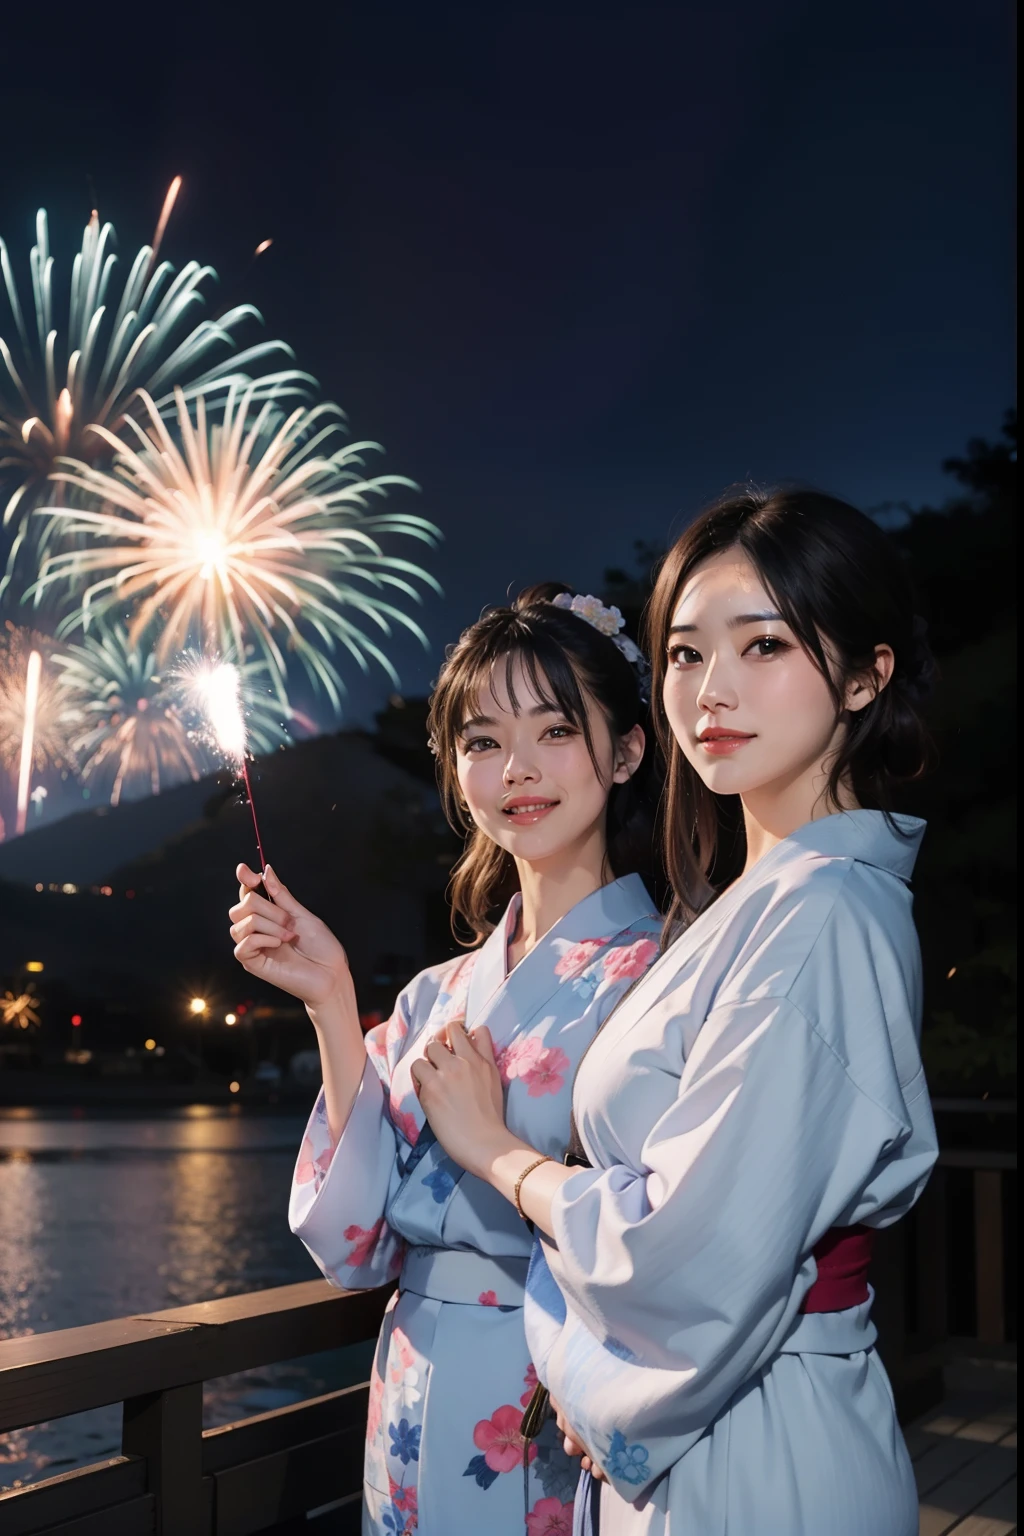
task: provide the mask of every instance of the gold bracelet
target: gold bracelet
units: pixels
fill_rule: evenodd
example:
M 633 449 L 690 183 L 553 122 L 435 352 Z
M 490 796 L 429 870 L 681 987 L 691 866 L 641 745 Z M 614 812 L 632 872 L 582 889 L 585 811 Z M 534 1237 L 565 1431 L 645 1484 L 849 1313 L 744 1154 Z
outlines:
M 513 1198 L 515 1207 L 521 1219 L 525 1221 L 529 1220 L 523 1211 L 520 1201 L 520 1193 L 523 1182 L 531 1172 L 546 1162 L 553 1161 L 549 1156 L 545 1155 L 539 1157 L 528 1165 L 519 1175 L 514 1186 Z

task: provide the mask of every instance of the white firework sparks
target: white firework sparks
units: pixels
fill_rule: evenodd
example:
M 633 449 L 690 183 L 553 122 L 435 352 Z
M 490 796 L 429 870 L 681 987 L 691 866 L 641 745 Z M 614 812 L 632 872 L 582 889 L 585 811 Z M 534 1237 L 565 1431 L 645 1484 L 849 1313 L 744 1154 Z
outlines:
M 237 352 L 236 332 L 247 319 L 261 320 L 253 306 L 242 303 L 215 319 L 196 319 L 205 304 L 204 286 L 217 275 L 212 268 L 190 260 L 179 273 L 156 257 L 180 180 L 176 177 L 165 200 L 153 245 L 140 248 L 118 293 L 114 227 L 92 214 L 73 264 L 67 308 L 58 316 L 55 300 L 55 272 L 45 209 L 36 214 L 36 242 L 30 253 L 32 310 L 26 317 L 6 244 L 0 239 L 0 294 L 5 293 L 13 327 L 6 337 L 0 329 L 0 480 L 9 490 L 1 519 L 10 541 L 5 573 L 0 576 L 0 596 L 12 579 L 22 546 L 35 537 L 42 546 L 25 552 L 25 562 L 36 564 L 45 554 L 50 525 L 27 516 L 38 502 L 58 457 L 66 454 L 90 464 L 108 453 L 108 442 L 90 430 L 94 425 L 120 432 L 127 412 L 135 410 L 137 393 L 143 387 L 161 411 L 172 405 L 171 388 L 183 387 L 187 396 L 225 389 L 276 359 L 279 369 L 260 380 L 266 392 L 303 393 L 313 379 L 292 369 L 280 371 L 281 359 L 294 356 L 283 343 L 270 340 Z
M 390 599 L 397 593 L 418 603 L 417 581 L 441 593 L 436 581 L 418 565 L 384 552 L 378 538 L 401 534 L 433 546 L 441 536 L 431 523 L 410 514 L 370 508 L 393 485 L 413 485 L 397 474 L 364 478 L 360 453 L 376 443 L 331 445 L 344 432 L 337 406 L 298 407 L 287 416 L 251 384 L 229 387 L 220 420 L 208 425 L 204 395 L 194 401 L 195 417 L 183 391 L 175 389 L 177 442 L 154 400 L 142 393 L 145 423 L 125 422 L 131 448 L 103 427 L 93 428 L 115 455 L 111 473 L 66 459 L 52 476 L 91 505 L 38 509 L 66 534 L 92 536 L 87 544 L 48 557 L 34 593 L 65 577 L 86 585 L 81 608 L 60 627 L 65 634 L 115 605 L 137 603 L 128 633 L 133 641 L 153 622 L 161 626 L 155 648 L 158 666 L 188 643 L 244 658 L 254 644 L 265 660 L 279 698 L 285 705 L 288 656 L 293 654 L 338 710 L 343 683 L 331 653 L 345 649 L 364 671 L 376 660 L 397 686 L 395 670 L 368 627 L 389 638 L 398 624 L 427 644 L 421 628 Z

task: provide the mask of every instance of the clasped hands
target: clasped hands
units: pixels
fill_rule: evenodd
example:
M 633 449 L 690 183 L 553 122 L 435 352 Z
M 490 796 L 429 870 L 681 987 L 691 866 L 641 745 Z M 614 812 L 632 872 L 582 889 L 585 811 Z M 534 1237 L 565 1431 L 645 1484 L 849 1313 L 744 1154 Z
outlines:
M 412 1062 L 410 1070 L 424 1113 L 440 1144 L 452 1159 L 469 1172 L 485 1179 L 497 1155 L 521 1144 L 505 1125 L 503 1092 L 490 1033 L 484 1025 L 468 1034 L 461 1020 L 454 1020 L 435 1035 L 425 1048 L 423 1057 Z
M 484 1025 L 468 1033 L 458 1019 L 439 1031 L 426 1047 L 422 1058 L 413 1062 L 410 1069 L 426 1118 L 446 1153 L 470 1173 L 486 1179 L 495 1159 L 503 1152 L 524 1145 L 505 1126 L 503 1092 L 490 1033 Z M 567 1455 L 582 1457 L 581 1466 L 599 1480 L 605 1476 L 556 1403 L 552 1403 Z

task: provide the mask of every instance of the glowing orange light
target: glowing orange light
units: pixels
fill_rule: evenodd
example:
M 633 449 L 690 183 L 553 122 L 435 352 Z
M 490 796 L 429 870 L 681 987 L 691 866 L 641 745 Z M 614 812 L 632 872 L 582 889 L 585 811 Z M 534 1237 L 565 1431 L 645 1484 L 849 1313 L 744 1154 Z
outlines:
M 254 257 L 258 257 L 272 246 L 273 241 L 270 237 L 260 242 L 257 246 L 254 253 Z
M 229 1085 L 229 1091 L 233 1094 L 240 1092 L 240 1084 L 236 1081 L 231 1081 Z
M 29 972 L 34 973 L 42 973 L 44 970 L 44 962 L 33 960 L 27 962 L 25 969 Z
M 951 979 L 956 973 L 957 967 L 955 966 L 948 971 L 947 975 L 947 979 Z

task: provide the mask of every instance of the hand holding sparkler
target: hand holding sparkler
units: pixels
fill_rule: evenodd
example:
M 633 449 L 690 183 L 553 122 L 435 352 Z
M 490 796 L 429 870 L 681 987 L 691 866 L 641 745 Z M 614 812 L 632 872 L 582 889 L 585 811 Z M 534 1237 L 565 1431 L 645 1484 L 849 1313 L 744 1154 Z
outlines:
M 351 976 L 344 948 L 326 924 L 296 900 L 268 865 L 261 875 L 242 862 L 235 871 L 239 880 L 239 900 L 229 911 L 235 956 L 245 969 L 294 996 L 313 1011 L 351 993 L 353 1010 L 357 1014 Z M 262 883 L 270 897 L 259 894 Z
M 330 1133 L 336 1144 L 344 1131 L 367 1064 L 354 985 L 344 949 L 327 925 L 296 900 L 268 865 L 261 876 L 245 864 L 238 865 L 239 900 L 229 911 L 235 955 L 244 969 L 304 1002 L 316 1031 L 321 1059 L 325 1105 Z M 272 900 L 259 894 L 261 882 Z

